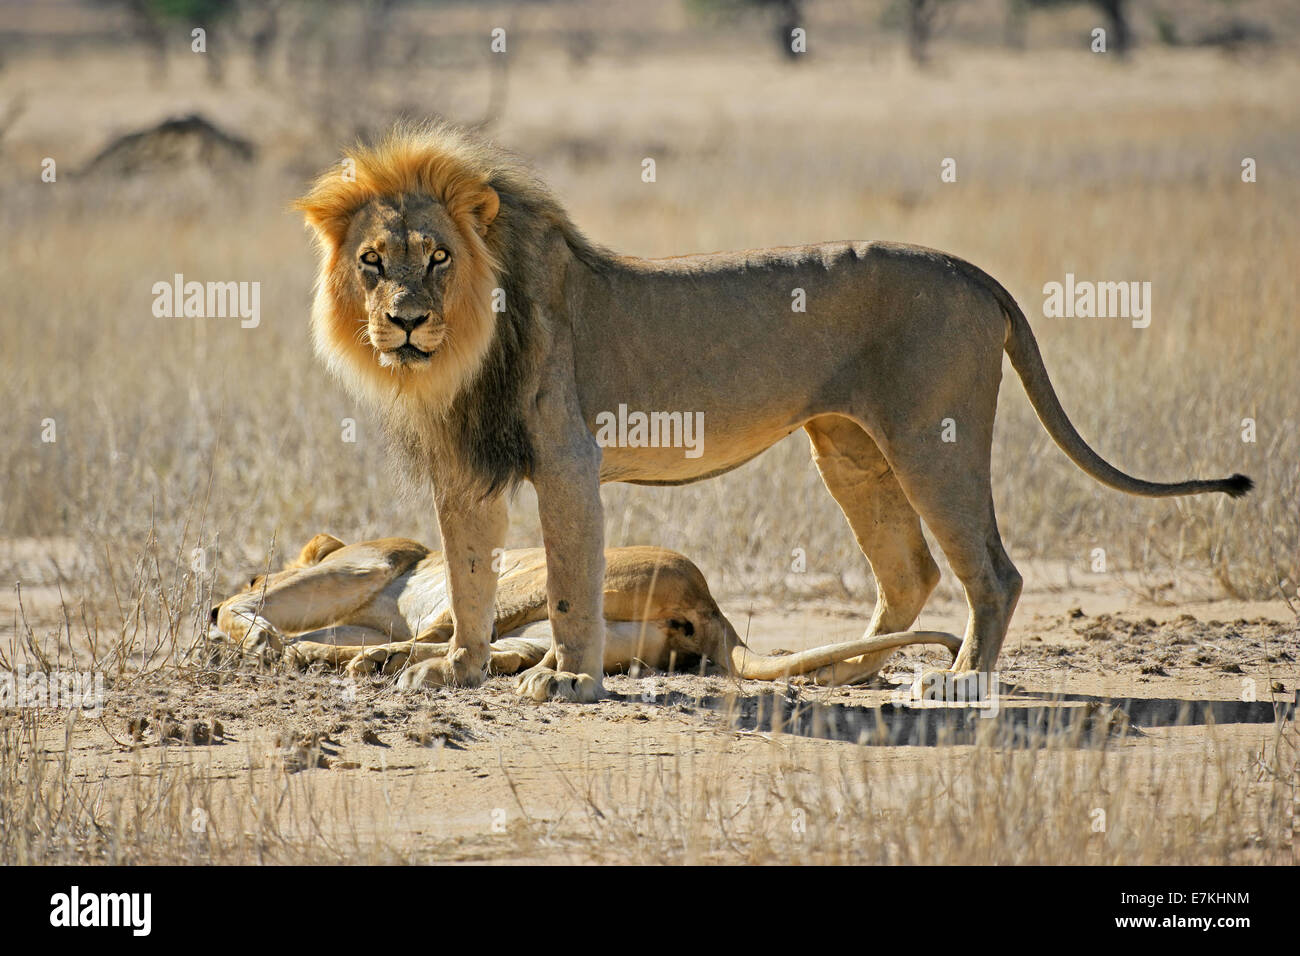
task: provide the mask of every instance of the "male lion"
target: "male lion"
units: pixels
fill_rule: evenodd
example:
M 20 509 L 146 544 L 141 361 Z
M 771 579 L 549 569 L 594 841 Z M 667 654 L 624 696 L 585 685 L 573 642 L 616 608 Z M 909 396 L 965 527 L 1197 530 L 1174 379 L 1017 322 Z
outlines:
M 443 556 L 407 539 L 389 538 L 349 545 L 329 534 L 317 534 L 282 571 L 252 578 L 247 587 L 212 609 L 215 636 L 265 660 L 281 657 L 299 666 L 317 662 L 346 667 L 350 673 L 400 673 L 399 687 L 419 686 L 445 663 L 453 633 Z M 875 675 L 858 664 L 864 655 L 876 660 L 898 647 L 922 643 L 942 644 L 955 656 L 961 642 L 939 631 L 874 636 L 785 655 L 760 655 L 747 647 L 715 602 L 699 569 L 682 555 L 661 548 L 633 547 L 607 550 L 603 590 L 605 626 L 604 672 L 625 672 L 637 662 L 660 669 L 685 668 L 704 661 L 743 679 L 764 680 L 807 674 L 816 683 L 861 683 Z M 502 551 L 488 671 L 494 674 L 510 674 L 548 662 L 553 656 L 547 606 L 547 561 L 541 548 Z
M 919 247 L 882 242 L 847 242 L 650 260 L 616 255 L 585 240 L 547 188 L 519 160 L 458 128 L 440 123 L 396 130 L 379 146 L 353 148 L 344 167 L 325 172 L 297 205 L 317 237 L 321 260 L 312 320 L 317 351 L 347 386 L 379 407 L 387 430 L 416 473 L 430 480 L 446 557 L 453 627 L 448 654 L 424 678 L 447 684 L 477 684 L 488 671 L 496 576 L 491 557 L 507 535 L 507 493 L 523 479 L 536 489 L 548 565 L 548 609 L 554 632 L 554 658 L 519 678 L 525 696 L 592 700 L 600 695 L 604 640 L 602 481 L 677 485 L 722 474 L 748 461 L 801 426 L 809 434 L 814 460 L 874 571 L 879 595 L 867 636 L 907 631 L 937 582 L 938 573 L 921 532 L 924 518 L 965 589 L 970 613 L 954 671 L 992 671 L 1022 584 L 1000 541 L 990 489 L 990 453 L 1002 355 L 1006 352 L 1048 434 L 1081 469 L 1109 487 L 1147 497 L 1250 490 L 1248 477 L 1159 483 L 1133 478 L 1104 461 L 1076 432 L 1053 391 L 1028 322 L 1010 295 L 983 271 L 953 256 Z M 598 446 L 597 425 L 619 408 L 704 414 L 701 448 Z M 957 441 L 940 439 L 945 417 L 956 422 Z M 806 313 L 791 312 L 793 290 L 804 290 Z

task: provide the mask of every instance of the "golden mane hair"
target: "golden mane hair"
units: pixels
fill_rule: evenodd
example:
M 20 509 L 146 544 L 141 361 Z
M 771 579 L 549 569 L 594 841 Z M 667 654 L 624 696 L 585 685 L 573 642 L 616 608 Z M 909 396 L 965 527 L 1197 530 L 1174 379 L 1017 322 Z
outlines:
M 574 227 L 559 202 L 528 166 L 505 150 L 452 123 L 399 124 L 377 146 L 358 145 L 346 150 L 344 164 L 327 170 L 295 204 L 315 234 L 320 260 L 312 312 L 313 342 L 323 361 L 355 395 L 378 405 L 387 432 L 416 474 L 426 478 L 438 472 L 440 485 L 485 494 L 513 484 L 530 473 L 533 455 L 523 423 L 523 404 L 536 375 L 539 316 L 535 303 L 556 276 L 543 265 L 544 251 L 558 234 L 571 255 L 594 269 L 601 269 L 611 254 L 590 244 Z M 444 300 L 445 342 L 427 366 L 399 374 L 379 364 L 361 332 L 366 326 L 364 303 L 356 294 L 351 264 L 342 254 L 351 219 L 368 201 L 411 194 L 428 195 L 443 204 L 470 254 L 459 256 Z M 492 311 L 494 289 L 504 292 L 505 313 Z
M 426 410 L 444 411 L 453 396 L 477 370 L 491 342 L 494 317 L 491 308 L 492 291 L 497 285 L 499 263 L 484 239 L 480 216 L 486 207 L 495 213 L 500 199 L 487 182 L 492 170 L 489 151 L 451 124 L 428 124 L 416 127 L 398 127 L 376 146 L 357 145 L 345 151 L 343 164 L 322 174 L 304 197 L 294 203 L 315 233 L 321 260 L 312 315 L 313 341 L 325 364 L 353 391 L 381 405 L 399 396 L 417 399 Z M 370 200 L 420 193 L 437 199 L 449 214 L 469 255 L 458 260 L 446 293 L 447 338 L 428 366 L 413 374 L 396 375 L 376 362 L 371 348 L 357 332 L 367 322 L 362 301 L 352 292 L 351 261 L 344 261 L 343 247 L 352 216 Z

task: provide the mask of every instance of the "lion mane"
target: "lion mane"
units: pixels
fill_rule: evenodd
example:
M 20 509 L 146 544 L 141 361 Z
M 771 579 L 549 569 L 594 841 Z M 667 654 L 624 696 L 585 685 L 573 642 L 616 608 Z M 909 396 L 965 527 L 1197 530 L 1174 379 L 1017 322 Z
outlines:
M 543 311 L 538 306 L 544 245 L 558 232 L 573 254 L 596 269 L 607 255 L 582 236 L 551 192 L 522 160 L 452 123 L 439 121 L 397 127 L 375 145 L 359 144 L 345 151 L 342 163 L 321 175 L 294 207 L 302 213 L 315 236 L 320 261 L 312 311 L 313 342 L 318 354 L 351 393 L 377 407 L 390 442 L 401 452 L 413 479 L 435 477 L 440 492 L 484 496 L 512 487 L 531 474 L 534 455 L 522 418 L 523 399 L 536 380 L 539 336 L 545 334 Z M 366 319 L 363 301 L 354 293 L 344 247 L 351 219 L 369 201 L 415 194 L 432 196 L 446 208 L 469 255 L 457 260 L 445 301 L 446 345 L 417 374 L 398 376 L 378 364 L 363 337 Z M 475 212 L 494 198 L 499 211 L 486 228 L 480 231 Z

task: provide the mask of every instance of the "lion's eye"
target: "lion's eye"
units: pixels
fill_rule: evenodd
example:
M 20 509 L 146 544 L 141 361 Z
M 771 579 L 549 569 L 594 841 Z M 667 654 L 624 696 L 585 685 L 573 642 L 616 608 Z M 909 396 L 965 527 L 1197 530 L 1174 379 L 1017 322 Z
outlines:
M 431 257 L 431 264 L 441 265 L 450 259 L 450 254 L 445 248 L 439 248 L 434 250 Z
M 360 260 L 363 265 L 378 268 L 381 264 L 381 257 L 377 252 L 370 250 L 365 253 L 361 256 Z

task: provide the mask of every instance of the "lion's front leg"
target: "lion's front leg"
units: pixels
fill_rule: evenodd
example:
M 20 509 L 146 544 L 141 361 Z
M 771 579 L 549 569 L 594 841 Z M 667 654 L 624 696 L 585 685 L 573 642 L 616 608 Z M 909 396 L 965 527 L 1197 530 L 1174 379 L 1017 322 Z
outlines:
M 508 526 L 508 510 L 504 496 L 498 496 L 471 503 L 460 500 L 438 499 L 438 519 L 443 541 L 445 567 L 450 598 L 453 633 L 444 659 L 426 662 L 421 672 L 421 684 L 456 686 L 477 686 L 486 678 L 491 657 L 490 644 L 493 632 L 497 572 L 494 552 L 503 546 Z
M 517 694 L 538 701 L 554 699 L 592 701 L 603 696 L 603 665 L 605 630 L 603 611 L 604 554 L 603 513 L 599 491 L 599 451 L 587 433 L 570 454 L 549 461 L 534 474 L 547 559 L 548 614 L 552 625 L 555 668 L 548 667 L 544 662 L 524 673 L 515 685 Z

